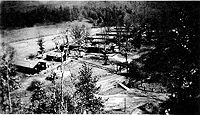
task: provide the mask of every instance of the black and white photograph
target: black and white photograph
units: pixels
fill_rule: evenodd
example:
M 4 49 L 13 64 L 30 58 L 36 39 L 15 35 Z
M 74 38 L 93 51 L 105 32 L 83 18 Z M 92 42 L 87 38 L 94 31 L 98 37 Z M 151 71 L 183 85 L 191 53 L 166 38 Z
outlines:
M 174 115 L 200 115 L 200 1 L 157 1 L 107 0 L 4 0 L 0 0 L 0 114 L 102 114 L 128 114 L 132 115 L 151 114 Z

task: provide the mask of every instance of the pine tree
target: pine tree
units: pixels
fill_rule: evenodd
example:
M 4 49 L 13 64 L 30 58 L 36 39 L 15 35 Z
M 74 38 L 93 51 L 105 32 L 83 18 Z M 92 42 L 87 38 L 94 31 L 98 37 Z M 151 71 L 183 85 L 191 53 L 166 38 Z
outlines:
M 14 64 L 14 57 L 15 53 L 14 48 L 3 42 L 1 45 L 2 45 L 3 54 L 1 58 L 0 65 L 0 89 L 1 101 L 0 103 L 2 111 L 8 113 L 12 113 L 12 102 L 10 94 L 11 92 L 20 87 L 19 78 L 20 77 L 16 75 L 16 70 Z
M 44 42 L 43 38 L 39 38 L 37 42 L 37 43 L 39 47 L 39 52 L 38 50 L 39 54 L 42 54 L 43 55 L 45 47 L 44 49 Z
M 88 65 L 84 64 L 83 65 L 79 73 L 81 74 L 78 77 L 78 81 L 75 85 L 76 89 L 76 91 L 74 95 L 75 107 L 75 112 L 78 113 L 83 113 L 84 111 L 89 112 L 91 112 L 93 114 L 97 113 L 101 113 L 103 105 L 103 100 L 102 102 L 101 98 L 95 97 L 94 93 L 95 94 L 97 94 L 99 89 L 96 85 L 97 79 L 92 76 L 92 72 L 91 68 L 88 67 Z
M 165 22 L 165 28 L 160 28 L 163 32 L 155 45 L 155 49 L 150 53 L 149 52 L 148 57 L 145 63 L 145 70 L 153 76 L 154 81 L 160 82 L 168 88 L 168 92 L 171 93 L 170 99 L 163 104 L 164 108 L 169 110 L 169 113 L 176 114 L 199 114 L 199 104 L 200 86 L 199 88 L 200 77 L 199 79 L 200 73 L 199 67 L 200 63 L 199 61 L 200 57 L 199 46 L 200 42 L 199 37 L 199 12 L 196 12 L 195 7 L 190 4 L 178 4 L 175 9 L 171 10 L 171 12 L 168 12 L 168 18 L 164 19 L 163 26 Z M 173 19 L 169 18 L 173 16 Z
M 32 81 L 31 85 L 27 88 L 27 90 L 32 92 L 32 95 L 30 99 L 31 104 L 28 109 L 28 113 L 41 114 L 42 114 L 46 113 L 51 114 L 68 113 L 67 108 L 69 106 L 70 109 L 69 113 L 71 112 L 73 108 L 71 100 L 71 97 L 66 93 L 63 94 L 63 105 L 67 105 L 68 106 L 62 106 L 61 103 L 61 86 L 56 83 L 56 85 L 51 78 L 54 78 L 52 77 L 56 75 L 54 74 L 53 73 L 50 79 L 50 77 L 46 78 L 48 79 L 54 83 L 48 86 L 44 86 L 44 84 L 39 81 L 36 80 Z
M 86 37 L 89 35 L 88 28 L 83 24 L 78 25 L 80 24 L 78 23 L 76 23 L 72 25 L 70 31 L 69 30 L 71 37 L 72 35 L 72 40 L 73 38 L 75 42 L 73 43 L 76 43 L 79 47 L 80 48 L 81 46 L 81 45 Z M 78 49 L 79 53 L 80 56 L 80 50 L 81 49 Z

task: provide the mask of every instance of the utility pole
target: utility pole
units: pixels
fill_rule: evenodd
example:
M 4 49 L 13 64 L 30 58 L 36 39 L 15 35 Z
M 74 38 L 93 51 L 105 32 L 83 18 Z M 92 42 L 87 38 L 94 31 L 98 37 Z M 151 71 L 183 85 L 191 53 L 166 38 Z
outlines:
M 63 63 L 66 59 L 66 55 L 65 52 L 66 54 L 65 47 L 65 45 L 62 46 L 64 47 L 60 47 L 61 55 L 61 96 L 60 109 L 60 113 L 61 115 L 64 107 L 63 90 L 63 85 L 64 71 Z M 67 44 L 67 51 L 70 51 L 69 50 L 69 45 L 68 36 L 66 36 Z M 66 114 L 68 112 L 67 107 L 67 103 L 65 106 Z M 64 57 L 65 54 L 65 59 L 63 59 Z M 68 52 L 66 53 L 68 54 L 70 54 Z M 64 40 L 63 41 L 64 43 Z
M 60 47 L 61 55 L 61 95 L 60 108 L 60 112 L 62 115 L 63 103 L 63 77 L 64 73 L 63 68 L 63 49 L 65 48 Z
M 63 63 L 64 59 L 63 58 L 64 48 L 59 50 L 61 51 L 61 72 L 62 73 L 61 76 L 61 95 L 60 108 L 60 114 L 62 114 L 62 111 L 64 107 L 63 102 L 64 102 L 63 97 L 63 80 L 64 74 Z M 66 113 L 67 111 L 67 105 L 65 109 L 66 109 Z
M 128 41 L 129 33 L 129 29 L 130 25 L 127 26 L 126 24 L 127 31 L 126 36 L 126 43 L 125 54 L 126 62 L 127 72 L 128 74 Z
M 121 33 L 122 35 L 121 31 L 122 33 L 121 28 L 121 27 L 117 25 L 116 26 L 116 30 L 117 36 L 117 40 L 118 44 L 117 42 L 118 46 L 119 53 L 121 50 L 121 42 L 120 44 L 121 38 Z
M 126 113 L 126 96 L 124 99 L 124 113 Z
M 59 110 L 60 114 L 62 114 L 63 100 L 63 59 L 62 50 L 61 53 L 61 95 L 60 108 L 60 112 Z
M 103 50 L 104 60 L 105 60 L 103 65 L 107 65 L 108 63 L 107 64 L 108 59 L 107 55 L 105 54 L 107 54 L 106 43 L 108 35 L 102 35 L 102 36 L 104 39 L 104 52 Z M 102 33 L 104 34 L 108 34 L 107 31 L 108 33 L 108 28 L 105 27 Z

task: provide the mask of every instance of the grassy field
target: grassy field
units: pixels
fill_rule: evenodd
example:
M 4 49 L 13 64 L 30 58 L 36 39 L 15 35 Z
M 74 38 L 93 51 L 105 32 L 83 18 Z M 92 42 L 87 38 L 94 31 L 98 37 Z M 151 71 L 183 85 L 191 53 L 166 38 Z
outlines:
M 66 31 L 70 26 L 71 22 L 62 22 L 64 23 L 60 23 L 53 25 L 38 26 L 26 28 L 19 29 L 7 30 L 2 30 L 1 36 L 2 41 L 7 42 L 16 42 L 21 40 L 25 40 L 35 38 L 40 36 L 44 36 L 53 35 Z
M 3 41 L 7 43 L 10 43 L 11 46 L 15 48 L 16 52 L 16 56 L 19 60 L 20 57 L 21 59 L 31 54 L 36 54 L 39 49 L 38 48 L 37 41 L 39 36 L 43 37 L 45 42 L 44 45 L 46 51 L 55 47 L 55 43 L 51 40 L 53 39 L 57 36 L 64 36 L 58 33 L 60 33 L 67 30 L 70 26 L 71 24 L 78 23 L 84 24 L 89 27 L 93 26 L 92 25 L 86 22 L 80 22 L 74 21 L 72 22 L 67 22 L 59 23 L 54 25 L 38 26 L 33 27 L 29 28 L 18 29 L 12 30 L 5 30 L 2 32 L 1 39 L 0 41 L 2 42 Z M 58 40 L 62 42 L 62 39 Z M 0 49 L 1 51 L 1 47 Z
M 64 22 L 55 24 L 47 25 L 37 25 L 33 27 L 29 27 L 20 29 L 4 30 L 1 30 L 0 36 L 1 41 L 3 41 L 7 43 L 20 41 L 22 40 L 33 39 L 39 37 L 48 36 L 58 34 L 62 32 L 64 32 L 71 27 L 69 26 L 75 23 L 80 23 L 86 25 L 88 27 L 92 27 L 92 24 L 88 23 L 83 20 L 82 22 L 75 21 L 71 22 Z
M 50 35 L 57 34 L 61 32 L 66 30 L 67 28 L 68 26 L 69 28 L 69 23 L 59 23 L 61 24 L 52 25 L 42 26 L 38 26 L 27 28 L 18 29 L 10 30 L 3 30 L 2 33 L 2 38 L 4 42 L 14 42 L 18 41 L 23 40 L 34 38 L 41 36 L 45 36 Z

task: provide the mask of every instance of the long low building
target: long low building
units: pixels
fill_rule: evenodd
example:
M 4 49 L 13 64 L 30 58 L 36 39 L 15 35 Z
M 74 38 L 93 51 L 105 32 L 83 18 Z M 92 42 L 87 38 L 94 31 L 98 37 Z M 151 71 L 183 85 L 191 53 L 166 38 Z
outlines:
M 106 38 L 98 35 L 95 36 L 94 34 L 93 36 L 89 36 L 85 39 L 89 40 L 93 39 L 91 40 L 96 39 L 104 39 Z M 105 39 L 114 39 L 116 37 L 112 36 L 109 36 Z M 100 34 L 100 33 L 99 32 L 99 34 Z
M 15 64 L 17 71 L 20 72 L 28 74 L 32 74 L 39 73 L 41 71 L 46 69 L 46 62 L 42 60 L 18 60 L 13 64 Z
M 110 31 L 112 32 L 102 33 L 96 33 L 96 36 L 114 36 L 121 35 L 125 36 L 126 35 L 130 35 L 132 33 L 130 32 L 118 32 L 114 31 L 116 32 Z
M 125 57 L 120 55 L 121 54 L 117 54 L 111 57 L 108 57 L 110 61 L 118 63 L 125 63 L 126 62 L 126 58 Z M 127 58 L 128 63 L 130 63 L 132 60 L 140 58 L 140 56 L 139 55 L 135 55 Z
M 117 32 L 109 32 L 105 33 L 96 33 L 97 36 L 107 36 L 105 35 L 110 36 L 117 36 Z

